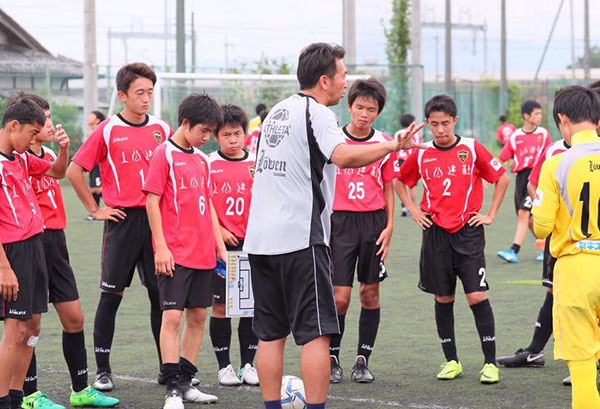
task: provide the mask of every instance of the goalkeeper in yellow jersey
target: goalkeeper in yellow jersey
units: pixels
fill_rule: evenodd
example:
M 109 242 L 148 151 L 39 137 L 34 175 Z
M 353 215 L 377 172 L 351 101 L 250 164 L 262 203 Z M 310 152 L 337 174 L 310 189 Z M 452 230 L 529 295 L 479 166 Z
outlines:
M 547 159 L 542 168 L 533 208 L 535 234 L 542 239 L 552 233 L 549 252 L 558 259 L 554 271 L 553 331 L 555 339 L 554 350 L 555 358 L 567 361 L 572 380 L 572 404 L 574 409 L 600 409 L 600 399 L 596 384 L 596 361 L 600 356 L 600 141 L 597 134 L 600 118 L 600 96 L 590 89 L 579 86 L 570 86 L 559 91 L 555 97 L 553 114 L 556 123 L 564 139 L 572 148 L 565 152 Z

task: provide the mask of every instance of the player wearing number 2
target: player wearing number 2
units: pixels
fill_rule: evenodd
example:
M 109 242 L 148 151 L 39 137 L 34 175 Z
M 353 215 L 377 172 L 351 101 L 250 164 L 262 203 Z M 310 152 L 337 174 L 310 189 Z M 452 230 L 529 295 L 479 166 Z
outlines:
M 454 316 L 453 309 L 457 276 L 461 279 L 468 303 L 473 312 L 485 359 L 480 379 L 482 383 L 495 383 L 499 381 L 499 373 L 495 359 L 495 333 L 493 312 L 487 296 L 486 266 L 484 252 L 485 238 L 483 225 L 488 225 L 492 223 L 498 211 L 509 183 L 504 167 L 476 140 L 455 135 L 454 128 L 458 119 L 455 101 L 447 95 L 437 95 L 427 102 L 425 108 L 426 121 L 434 137 L 433 141 L 426 143 L 427 149 L 413 151 L 401 167 L 397 189 L 401 200 L 406 204 L 411 216 L 423 231 L 423 238 L 421 251 L 419 289 L 435 295 L 435 314 L 438 333 L 446 360 L 436 378 L 447 381 L 463 375 L 462 366 L 457 355 L 454 331 Z M 480 213 L 483 200 L 482 179 L 496 184 L 488 214 Z M 415 185 L 419 178 L 423 179 L 424 195 L 419 208 L 411 199 L 407 190 Z

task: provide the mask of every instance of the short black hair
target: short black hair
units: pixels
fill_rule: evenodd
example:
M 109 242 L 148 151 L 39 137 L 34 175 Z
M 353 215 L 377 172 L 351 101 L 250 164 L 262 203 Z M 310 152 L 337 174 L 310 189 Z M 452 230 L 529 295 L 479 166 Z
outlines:
M 41 126 L 44 126 L 46 118 L 42 108 L 31 98 L 29 96 L 23 95 L 23 96 L 12 98 L 8 104 L 4 113 L 0 127 L 3 128 L 9 121 L 17 120 L 21 125 L 28 124 L 33 124 L 35 123 Z
M 596 80 L 598 81 L 595 81 L 589 84 L 588 85 L 587 87 L 592 89 L 599 88 L 600 88 L 600 80 Z
M 260 115 L 260 112 L 264 110 L 266 110 L 266 105 L 262 103 L 260 103 L 256 105 L 255 110 L 257 115 Z
M 180 127 L 185 119 L 189 123 L 190 129 L 199 124 L 211 124 L 218 127 L 222 124 L 223 116 L 220 108 L 218 104 L 213 98 L 206 94 L 192 93 L 183 99 L 178 109 L 178 124 Z
M 301 90 L 313 88 L 318 83 L 319 79 L 322 75 L 326 75 L 331 78 L 335 75 L 336 69 L 336 63 L 338 59 L 343 59 L 345 54 L 345 49 L 339 45 L 326 43 L 313 43 L 302 50 L 298 60 L 297 76 Z
M 526 114 L 531 115 L 535 109 L 542 109 L 542 108 L 541 104 L 534 100 L 528 100 L 524 102 L 523 103 L 521 107 L 521 115 L 523 116 Z
M 507 121 L 507 116 L 505 115 L 501 115 L 500 114 L 499 121 L 504 123 L 505 122 Z
M 32 100 L 34 102 L 40 107 L 43 111 L 50 110 L 50 106 L 47 100 L 40 96 L 36 94 L 26 93 L 22 91 L 17 91 L 9 100 L 9 104 L 14 100 L 25 97 Z
M 386 98 L 387 94 L 384 86 L 380 81 L 373 77 L 366 79 L 360 79 L 355 81 L 350 88 L 348 95 L 348 105 L 352 106 L 357 97 L 361 97 L 377 101 L 378 105 L 378 114 L 382 112 L 386 102 Z
M 427 102 L 425 106 L 425 118 L 429 118 L 430 114 L 433 112 L 442 112 L 452 117 L 457 117 L 457 107 L 456 103 L 452 97 L 448 95 L 443 94 L 439 94 L 434 96 L 429 100 Z
M 247 133 L 248 121 L 247 115 L 242 108 L 236 105 L 228 104 L 220 106 L 222 114 L 223 119 L 221 124 L 215 129 L 215 134 L 218 134 L 219 130 L 224 126 L 228 126 L 232 127 L 241 126 L 245 134 Z
M 104 121 L 106 118 L 106 117 L 101 111 L 95 110 L 91 112 L 98 120 L 100 122 Z
M 265 109 L 259 113 L 260 120 L 261 118 L 261 123 L 264 122 L 264 121 L 267 116 L 269 112 L 269 110 Z
M 156 75 L 150 66 L 144 63 L 130 63 L 120 68 L 117 73 L 116 78 L 117 90 L 122 92 L 127 93 L 130 86 L 136 79 L 141 77 L 146 78 L 152 81 L 153 85 L 155 84 L 157 79 Z
M 588 121 L 597 125 L 600 120 L 600 95 L 592 89 L 585 87 L 575 85 L 562 88 L 556 95 L 554 100 L 553 115 L 557 128 L 561 120 L 557 117 L 559 113 L 565 115 L 574 124 Z
M 415 116 L 410 113 L 406 113 L 400 116 L 400 123 L 403 128 L 406 128 L 415 121 Z

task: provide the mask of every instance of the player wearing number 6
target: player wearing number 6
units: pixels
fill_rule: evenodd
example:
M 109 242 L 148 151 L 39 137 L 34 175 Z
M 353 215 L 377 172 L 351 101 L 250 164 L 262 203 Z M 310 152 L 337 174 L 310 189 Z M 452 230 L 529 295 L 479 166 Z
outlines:
M 596 361 L 600 356 L 600 259 L 600 142 L 596 132 L 600 119 L 600 97 L 593 90 L 579 86 L 571 86 L 561 90 L 555 97 L 553 115 L 562 136 L 572 149 L 547 159 L 542 168 L 533 208 L 535 234 L 545 239 L 551 232 L 550 253 L 558 259 L 554 269 L 553 285 L 554 295 L 553 315 L 554 351 L 555 359 L 566 360 L 571 374 L 573 409 L 600 408 L 600 399 L 596 385 Z
M 405 203 L 411 216 L 423 231 L 423 237 L 420 260 L 420 272 L 419 289 L 435 295 L 435 315 L 438 333 L 446 360 L 436 378 L 443 380 L 455 379 L 463 374 L 462 367 L 457 354 L 454 330 L 454 316 L 453 309 L 457 277 L 461 279 L 467 300 L 473 312 L 484 355 L 484 366 L 481 372 L 481 383 L 495 383 L 500 380 L 495 358 L 495 329 L 493 312 L 487 296 L 486 266 L 484 252 L 485 238 L 483 225 L 488 225 L 493 222 L 505 194 L 509 181 L 501 164 L 476 140 L 455 135 L 454 128 L 458 120 L 455 100 L 446 95 L 437 95 L 427 102 L 425 108 L 425 118 L 435 140 L 427 143 L 428 149 L 413 151 L 401 167 L 397 190 L 401 200 Z M 483 201 L 482 179 L 496 184 L 488 214 L 480 213 Z M 414 204 L 407 190 L 415 185 L 419 178 L 423 179 L 424 194 L 419 208 Z

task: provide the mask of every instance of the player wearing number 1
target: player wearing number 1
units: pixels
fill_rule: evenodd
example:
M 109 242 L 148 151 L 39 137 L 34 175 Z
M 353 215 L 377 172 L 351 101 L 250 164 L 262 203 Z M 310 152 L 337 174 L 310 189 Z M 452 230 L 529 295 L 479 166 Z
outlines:
M 568 151 L 550 158 L 543 164 L 533 206 L 535 232 L 541 238 L 547 237 L 551 232 L 550 252 L 557 260 L 554 270 L 554 298 L 553 315 L 554 351 L 555 359 L 567 360 L 572 382 L 572 405 L 574 409 L 600 408 L 600 398 L 596 384 L 596 361 L 600 356 L 600 262 L 600 143 L 596 132 L 600 119 L 600 97 L 593 90 L 578 86 L 570 86 L 559 91 L 555 97 L 553 115 L 562 136 L 571 147 Z
M 457 276 L 461 279 L 468 303 L 473 312 L 484 355 L 484 366 L 481 372 L 481 383 L 496 383 L 499 379 L 498 369 L 495 365 L 495 333 L 493 312 L 487 296 L 486 268 L 484 251 L 485 239 L 483 226 L 493 222 L 505 194 L 509 181 L 501 164 L 476 140 L 455 135 L 454 127 L 458 119 L 456 105 L 453 99 L 446 95 L 436 95 L 425 104 L 425 117 L 435 140 L 425 144 L 428 149 L 413 151 L 401 167 L 397 189 L 401 200 L 406 204 L 411 216 L 423 231 L 423 239 L 421 251 L 419 289 L 435 295 L 435 314 L 438 333 L 446 360 L 436 378 L 447 380 L 462 376 L 462 366 L 457 355 L 454 332 L 454 316 L 453 309 Z M 483 200 L 482 179 L 496 184 L 488 214 L 480 213 Z M 423 179 L 424 195 L 419 208 L 411 199 L 407 189 L 415 185 L 419 178 Z

